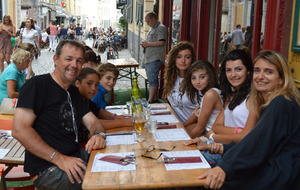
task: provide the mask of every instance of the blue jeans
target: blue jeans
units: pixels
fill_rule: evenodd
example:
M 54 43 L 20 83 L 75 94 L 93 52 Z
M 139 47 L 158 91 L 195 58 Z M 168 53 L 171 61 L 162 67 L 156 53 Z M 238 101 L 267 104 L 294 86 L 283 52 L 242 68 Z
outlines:
M 33 182 L 35 187 L 39 190 L 80 190 L 82 189 L 81 184 L 76 182 L 73 184 L 69 181 L 67 174 L 56 166 L 51 166 L 38 174 L 38 178 Z M 87 162 L 88 154 L 85 150 L 81 150 L 81 157 L 86 164 Z
M 145 67 L 147 77 L 149 84 L 149 86 L 158 86 L 159 82 L 158 81 L 158 77 L 161 66 L 163 63 L 162 61 L 158 60 L 155 61 L 147 63 L 144 65 Z
M 210 165 L 212 167 L 213 167 L 217 166 L 220 161 L 222 161 L 222 155 L 218 154 L 212 154 L 207 151 L 201 151 L 201 152 L 207 161 Z

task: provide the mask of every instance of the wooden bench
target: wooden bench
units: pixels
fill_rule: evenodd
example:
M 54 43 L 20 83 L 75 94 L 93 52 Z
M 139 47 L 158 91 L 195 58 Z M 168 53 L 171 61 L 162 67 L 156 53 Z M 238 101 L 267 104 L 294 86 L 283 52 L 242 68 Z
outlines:
M 147 100 L 148 98 L 148 89 L 147 84 L 148 86 L 148 80 L 145 69 L 136 69 L 136 73 L 143 78 L 144 78 L 145 82 L 146 97 Z

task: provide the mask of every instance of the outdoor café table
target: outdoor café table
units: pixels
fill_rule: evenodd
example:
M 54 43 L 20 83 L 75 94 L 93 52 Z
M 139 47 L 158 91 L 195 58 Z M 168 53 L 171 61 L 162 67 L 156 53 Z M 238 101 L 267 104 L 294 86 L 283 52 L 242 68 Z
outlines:
M 137 75 L 136 74 L 136 68 L 139 67 L 139 63 L 133 58 L 123 58 L 119 59 L 111 59 L 107 60 L 107 62 L 115 65 L 119 70 L 124 72 L 125 73 L 120 73 L 118 79 L 123 78 L 124 78 L 132 79 L 133 74 Z
M 151 145 L 162 148 L 169 148 L 175 145 L 176 147 L 173 151 L 188 150 L 196 150 L 196 146 L 184 146 L 182 141 L 156 142 L 151 133 L 145 131 L 146 141 L 139 143 L 127 145 L 122 145 L 108 146 L 104 149 L 95 151 L 92 151 L 82 186 L 84 190 L 115 189 L 146 189 L 161 188 L 184 187 L 195 187 L 203 185 L 203 181 L 196 178 L 208 169 L 204 169 L 178 170 L 168 171 L 165 168 L 164 163 L 159 160 L 154 160 L 141 157 L 141 155 L 145 153 L 146 149 Z M 136 157 L 136 171 L 101 172 L 91 172 L 91 170 L 95 155 L 98 153 L 117 153 L 120 152 L 134 152 Z M 123 128 L 119 129 L 114 129 L 107 132 L 116 131 L 133 130 L 130 128 Z M 178 128 L 183 127 L 182 123 L 175 123 Z
M 9 152 L 1 159 L 0 160 L 0 164 L 5 164 L 6 167 L 4 169 L 1 176 L 1 188 L 5 190 L 6 189 L 6 185 L 5 178 L 6 174 L 14 167 L 15 167 L 19 165 L 24 165 L 24 159 L 25 149 L 16 139 L 12 138 L 0 138 L 0 148 L 3 149 L 9 149 Z

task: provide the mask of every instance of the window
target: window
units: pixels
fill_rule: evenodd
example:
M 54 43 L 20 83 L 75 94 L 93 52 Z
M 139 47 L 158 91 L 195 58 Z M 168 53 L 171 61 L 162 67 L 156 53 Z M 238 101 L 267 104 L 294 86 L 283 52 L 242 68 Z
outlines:
M 128 0 L 127 2 L 126 11 L 126 18 L 129 24 L 130 23 L 132 22 L 132 9 L 133 11 L 132 4 L 132 0 Z
M 180 40 L 180 26 L 182 10 L 182 0 L 175 0 L 173 1 L 172 22 L 172 45 L 173 45 L 177 44 Z
M 136 4 L 136 15 L 135 19 L 137 25 L 139 23 L 143 24 L 143 16 L 144 18 L 143 13 L 143 2 L 137 1 Z
M 300 9 L 300 1 L 296 1 L 295 12 L 294 18 L 293 33 L 292 47 L 292 51 L 296 52 L 300 52 L 300 13 L 299 15 Z

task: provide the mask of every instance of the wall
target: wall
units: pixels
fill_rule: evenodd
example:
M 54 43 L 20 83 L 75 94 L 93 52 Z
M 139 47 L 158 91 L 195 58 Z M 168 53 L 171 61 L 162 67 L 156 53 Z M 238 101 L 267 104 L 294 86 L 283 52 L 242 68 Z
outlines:
M 145 39 L 147 34 L 150 29 L 150 27 L 145 23 L 145 19 L 143 17 L 143 21 L 142 25 L 138 25 L 136 22 L 136 2 L 139 0 L 132 0 L 132 6 L 133 10 L 132 12 L 133 18 L 131 23 L 128 23 L 128 36 L 127 34 L 128 40 L 128 48 L 131 54 L 142 66 L 143 62 L 143 49 L 140 45 L 140 42 Z M 154 0 L 145 0 L 144 3 L 144 9 L 143 13 L 144 17 L 148 13 L 153 11 L 153 8 Z M 163 14 L 162 13 L 161 3 L 160 2 L 159 15 Z M 161 20 L 161 18 L 158 19 Z
M 295 18 L 294 19 L 295 11 L 295 6 L 296 0 L 294 0 L 293 3 L 293 8 L 292 21 L 292 25 L 290 34 L 290 43 L 288 57 L 288 64 L 293 77 L 295 81 L 296 86 L 299 88 L 300 88 L 300 53 L 292 52 L 292 45 L 293 33 L 294 27 L 293 26 Z

